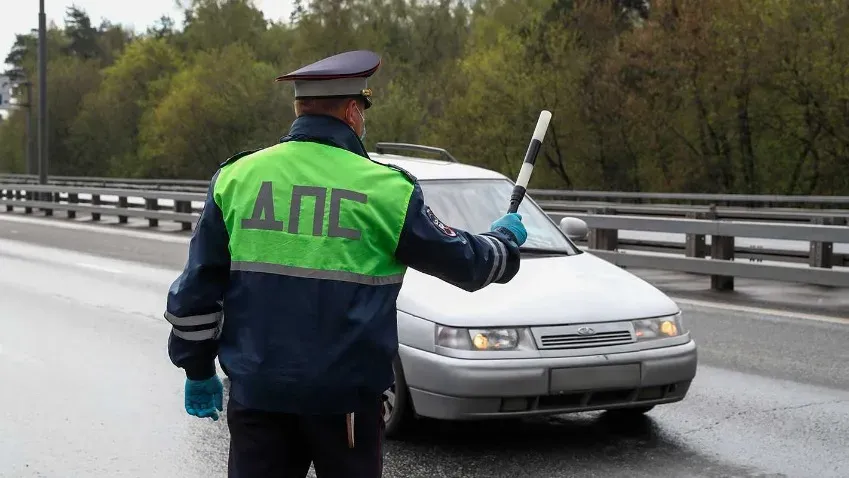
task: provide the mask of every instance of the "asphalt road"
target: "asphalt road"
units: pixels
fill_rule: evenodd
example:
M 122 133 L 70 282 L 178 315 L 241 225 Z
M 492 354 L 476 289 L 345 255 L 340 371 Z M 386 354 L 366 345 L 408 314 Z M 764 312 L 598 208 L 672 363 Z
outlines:
M 165 348 L 169 327 L 162 317 L 165 292 L 185 259 L 185 237 L 155 240 L 142 233 L 130 235 L 0 220 L 0 458 L 0 477 L 213 477 L 226 475 L 227 430 L 225 421 L 213 422 L 187 416 L 182 408 L 183 373 L 170 365 Z M 849 471 L 849 322 L 798 319 L 789 314 L 742 313 L 729 309 L 684 305 L 685 319 L 700 346 L 700 369 L 686 401 L 656 408 L 643 419 L 619 422 L 599 412 L 512 423 L 423 423 L 418 433 L 405 442 L 389 442 L 384 477 L 415 477 L 847 477 Z

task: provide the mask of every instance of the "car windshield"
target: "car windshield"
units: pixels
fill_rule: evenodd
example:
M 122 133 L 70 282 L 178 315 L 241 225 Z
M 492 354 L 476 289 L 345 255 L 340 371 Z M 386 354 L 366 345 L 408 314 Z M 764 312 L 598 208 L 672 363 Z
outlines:
M 449 226 L 475 233 L 489 232 L 492 222 L 506 213 L 513 188 L 512 183 L 506 180 L 420 180 L 426 203 L 432 209 L 436 216 Z M 521 249 L 529 251 L 552 252 L 572 255 L 578 251 L 537 205 L 526 199 L 521 204 L 518 211 L 528 232 L 528 237 Z

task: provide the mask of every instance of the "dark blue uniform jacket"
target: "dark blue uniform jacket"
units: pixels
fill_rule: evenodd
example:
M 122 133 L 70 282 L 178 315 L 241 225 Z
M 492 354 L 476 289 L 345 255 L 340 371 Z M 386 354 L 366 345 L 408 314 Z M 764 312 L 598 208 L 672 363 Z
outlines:
M 345 413 L 371 406 L 393 382 L 392 361 L 397 352 L 396 299 L 402 285 L 363 285 L 347 282 L 230 270 L 227 233 L 221 211 L 211 196 L 217 172 L 212 180 L 206 202 L 192 238 L 185 268 L 170 288 L 165 316 L 173 324 L 167 347 L 173 364 L 184 369 L 189 379 L 205 379 L 215 374 L 215 357 L 231 380 L 230 397 L 247 407 L 294 413 Z M 513 235 L 505 229 L 479 235 L 460 230 L 451 235 L 426 206 L 421 188 L 416 182 L 395 255 L 404 264 L 469 291 L 510 280 L 519 270 L 519 250 Z M 329 116 L 305 116 L 298 118 L 282 141 L 314 141 L 346 149 L 368 158 L 360 140 L 348 125 Z

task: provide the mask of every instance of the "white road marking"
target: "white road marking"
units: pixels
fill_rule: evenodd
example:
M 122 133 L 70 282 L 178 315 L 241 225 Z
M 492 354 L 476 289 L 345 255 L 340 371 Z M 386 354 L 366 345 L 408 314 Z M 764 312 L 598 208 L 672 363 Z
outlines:
M 53 227 L 63 229 L 79 230 L 119 236 L 146 239 L 164 242 L 183 244 L 188 244 L 191 239 L 187 236 L 170 236 L 160 232 L 145 232 L 130 230 L 114 229 L 106 226 L 81 224 L 66 222 L 55 220 L 18 216 L 6 214 L 0 214 L 0 221 L 5 221 L 32 224 Z
M 125 272 L 120 270 L 106 267 L 100 266 L 93 264 L 79 262 L 75 262 L 74 265 L 85 268 L 106 272 L 118 274 L 122 274 Z
M 672 297 L 670 296 L 671 299 L 680 304 L 731 311 L 786 318 L 816 321 L 844 325 L 849 325 L 849 318 L 844 318 L 813 314 L 781 310 L 731 304 Z

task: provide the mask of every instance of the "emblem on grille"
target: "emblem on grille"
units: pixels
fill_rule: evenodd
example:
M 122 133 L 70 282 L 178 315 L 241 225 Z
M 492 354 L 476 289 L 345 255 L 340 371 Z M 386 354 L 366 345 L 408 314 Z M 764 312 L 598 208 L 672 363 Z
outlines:
M 594 335 L 596 333 L 595 330 L 589 327 L 582 327 L 577 330 L 577 334 L 584 336 Z

